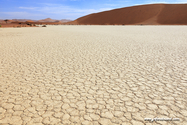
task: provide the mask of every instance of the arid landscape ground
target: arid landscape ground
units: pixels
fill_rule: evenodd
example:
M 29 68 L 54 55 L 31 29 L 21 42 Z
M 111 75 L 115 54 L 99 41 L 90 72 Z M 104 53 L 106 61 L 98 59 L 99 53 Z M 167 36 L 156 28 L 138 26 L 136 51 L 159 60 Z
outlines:
M 51 124 L 59 124 L 106 125 L 168 125 L 172 124 L 177 125 L 187 125 L 187 119 L 187 30 L 187 26 L 65 26 L 48 26 L 45 28 L 40 27 L 22 28 L 0 28 L 0 124 L 34 125 Z M 179 118 L 179 121 L 145 121 L 144 118 Z

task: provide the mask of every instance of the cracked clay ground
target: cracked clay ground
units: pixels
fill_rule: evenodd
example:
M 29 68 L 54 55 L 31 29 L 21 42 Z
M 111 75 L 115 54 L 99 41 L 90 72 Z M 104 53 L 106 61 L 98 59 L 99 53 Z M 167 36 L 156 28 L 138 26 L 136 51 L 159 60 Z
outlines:
M 178 125 L 187 125 L 187 26 L 49 26 L 46 28 L 42 27 L 36 28 L 12 28 L 0 29 L 0 124 L 7 125 L 9 124 L 26 125 L 58 124 L 71 125 L 75 124 L 90 125 L 153 125 L 171 124 Z M 181 121 L 144 121 L 144 118 L 179 118 Z

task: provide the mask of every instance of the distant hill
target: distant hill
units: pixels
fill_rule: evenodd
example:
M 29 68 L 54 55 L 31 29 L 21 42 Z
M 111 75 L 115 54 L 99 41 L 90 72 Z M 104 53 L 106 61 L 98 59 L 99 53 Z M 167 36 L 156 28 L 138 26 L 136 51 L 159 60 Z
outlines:
M 111 10 L 97 13 L 95 13 L 81 17 L 73 21 L 66 23 L 69 24 L 73 24 L 90 25 L 88 24 L 95 25 L 141 25 L 139 24 L 146 25 L 176 25 L 174 24 L 181 25 L 187 25 L 187 4 L 149 4 L 147 5 L 143 5 L 128 7 Z
M 45 18 L 47 19 L 38 20 L 38 22 L 61 22 L 62 23 L 72 21 L 72 20 L 63 19 L 61 20 L 57 20 L 49 18 Z
M 73 21 L 71 20 L 65 19 L 57 20 L 49 18 L 45 18 L 47 19 L 38 20 L 26 19 L 11 19 L 13 20 L 8 19 L 7 23 L 15 22 L 56 22 L 61 23 Z M 6 23 L 3 19 L 0 19 L 0 23 Z
M 54 22 L 59 20 L 55 20 L 50 18 L 45 18 L 47 19 L 38 20 L 38 22 Z
M 11 19 L 14 21 L 20 22 L 33 21 L 34 22 L 38 20 L 25 19 Z
M 9 19 L 6 21 L 2 19 L 0 19 L 0 23 L 1 27 L 36 27 L 36 25 L 62 25 L 67 22 L 72 21 L 70 20 L 64 19 L 60 20 L 56 20 L 49 18 L 41 20 L 22 19 L 13 19 L 11 20 Z
M 69 22 L 73 20 L 63 19 L 62 20 L 58 20 L 63 23 L 65 22 Z
M 8 20 L 7 22 L 1 19 L 0 20 L 0 24 L 4 24 L 13 22 L 13 20 Z

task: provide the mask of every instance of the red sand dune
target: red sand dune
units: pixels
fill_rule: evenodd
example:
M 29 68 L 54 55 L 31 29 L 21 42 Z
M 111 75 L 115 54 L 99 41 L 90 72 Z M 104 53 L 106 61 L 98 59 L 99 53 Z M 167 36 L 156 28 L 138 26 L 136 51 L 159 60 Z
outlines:
M 38 22 L 53 22 L 58 21 L 50 18 L 45 18 L 47 19 L 38 20 Z
M 78 19 L 71 22 L 66 23 L 66 24 L 70 24 L 93 25 L 135 25 L 139 24 L 150 25 L 176 25 L 174 24 L 181 25 L 186 25 L 187 23 L 187 4 L 149 4 L 147 5 L 143 5 L 128 7 L 116 9 L 113 10 L 96 13 L 95 13 L 78 18 Z

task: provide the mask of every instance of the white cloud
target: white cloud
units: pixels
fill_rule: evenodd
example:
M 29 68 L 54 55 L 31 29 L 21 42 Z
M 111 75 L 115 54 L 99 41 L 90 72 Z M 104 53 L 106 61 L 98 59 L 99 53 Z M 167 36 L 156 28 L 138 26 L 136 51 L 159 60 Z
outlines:
M 175 4 L 180 3 L 178 4 L 183 3 L 187 3 L 187 0 L 150 0 L 146 1 L 146 4 L 161 3 L 166 3 L 171 4 Z
M 19 9 L 32 11 L 36 11 L 45 15 L 49 15 L 53 14 L 54 17 L 56 14 L 56 18 L 58 16 L 60 18 L 64 18 L 61 16 L 68 17 L 70 18 L 68 19 L 72 19 L 79 18 L 81 16 L 87 15 L 88 14 L 95 13 L 99 12 L 114 9 L 112 8 L 107 8 L 91 9 L 83 9 L 75 8 L 68 6 L 57 4 L 55 4 L 43 3 L 41 7 L 19 7 Z
M 144 2 L 143 2 L 140 4 L 134 4 L 135 6 L 138 5 L 153 4 L 157 4 L 161 3 L 166 4 L 176 4 L 187 3 L 187 0 L 148 0 Z
M 25 12 L 0 12 L 0 14 L 3 18 L 10 19 L 28 19 L 37 18 L 43 16 L 40 14 L 36 14 Z
M 24 9 L 33 10 L 38 8 L 36 7 L 19 7 L 19 9 Z
M 187 0 L 177 0 L 178 3 L 187 3 Z

